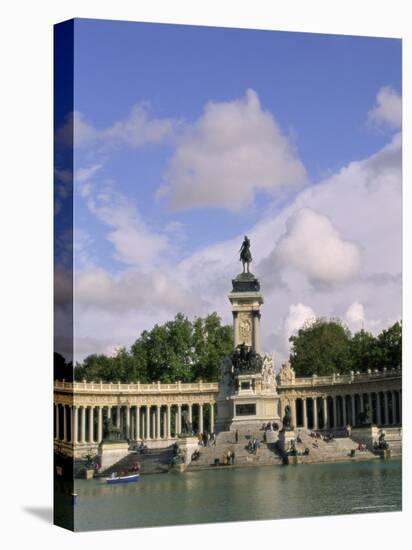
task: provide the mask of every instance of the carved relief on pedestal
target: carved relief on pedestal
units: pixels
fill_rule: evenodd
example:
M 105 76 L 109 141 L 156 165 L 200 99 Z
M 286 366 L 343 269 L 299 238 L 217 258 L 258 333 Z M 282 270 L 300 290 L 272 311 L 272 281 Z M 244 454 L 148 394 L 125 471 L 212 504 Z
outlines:
M 239 339 L 240 343 L 244 343 L 249 346 L 252 344 L 252 319 L 250 314 L 245 312 L 241 312 L 243 313 L 239 313 L 238 320 Z

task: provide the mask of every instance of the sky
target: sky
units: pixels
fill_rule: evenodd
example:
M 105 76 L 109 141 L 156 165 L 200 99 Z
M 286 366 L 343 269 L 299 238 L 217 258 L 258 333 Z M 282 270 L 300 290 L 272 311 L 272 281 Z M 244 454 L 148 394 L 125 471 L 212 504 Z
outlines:
M 216 311 L 226 323 L 232 322 L 228 297 L 232 278 L 241 271 L 238 253 L 244 234 L 250 236 L 253 259 L 251 269 L 260 280 L 265 302 L 262 308 L 262 342 L 264 351 L 274 354 L 278 369 L 289 353 L 289 338 L 307 321 L 316 317 L 340 317 L 353 332 L 362 328 L 377 333 L 401 318 L 401 197 L 401 40 L 391 39 L 106 21 L 76 20 L 74 27 L 74 107 L 56 129 L 56 142 L 62 150 L 70 145 L 69 134 L 74 127 L 74 205 L 75 359 L 80 360 L 92 353 L 114 353 L 119 346 L 130 346 L 143 330 L 172 319 L 178 311 L 192 318 Z M 64 185 L 72 176 L 56 164 L 56 216 L 63 212 Z M 64 288 L 67 275 L 62 267 L 58 288 Z

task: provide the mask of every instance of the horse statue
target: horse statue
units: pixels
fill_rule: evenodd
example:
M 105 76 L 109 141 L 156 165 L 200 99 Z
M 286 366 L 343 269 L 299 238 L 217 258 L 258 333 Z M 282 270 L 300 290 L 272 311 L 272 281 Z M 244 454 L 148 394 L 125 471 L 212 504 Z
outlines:
M 240 261 L 242 261 L 243 269 L 243 273 L 245 273 L 245 267 L 246 265 L 247 273 L 251 272 L 249 270 L 249 266 L 252 261 L 252 257 L 250 249 L 250 242 L 249 237 L 245 236 L 241 247 L 239 251 L 240 253 Z

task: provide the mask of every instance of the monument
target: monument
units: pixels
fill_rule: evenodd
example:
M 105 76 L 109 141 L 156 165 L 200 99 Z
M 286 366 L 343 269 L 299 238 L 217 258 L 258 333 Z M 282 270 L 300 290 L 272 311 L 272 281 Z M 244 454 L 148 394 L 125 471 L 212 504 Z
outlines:
M 128 441 L 123 438 L 120 429 L 114 425 L 111 419 L 105 419 L 104 430 L 104 436 L 102 441 L 99 445 L 99 450 L 100 464 L 102 471 L 109 467 L 123 458 L 129 453 L 129 446 Z
M 264 302 L 259 281 L 254 274 L 250 272 L 250 265 L 252 258 L 250 247 L 250 241 L 246 235 L 240 249 L 240 259 L 243 265 L 243 271 L 232 280 L 232 289 L 228 297 L 232 306 L 234 341 L 234 349 L 232 355 L 223 360 L 220 368 L 219 391 L 217 399 L 217 416 L 216 427 L 217 431 L 257 429 L 264 423 L 279 422 L 279 397 L 277 393 L 273 359 L 270 355 L 262 354 L 260 336 L 261 306 Z
M 172 463 L 173 469 L 183 473 L 187 466 L 191 462 L 193 453 L 198 449 L 199 441 L 197 437 L 193 435 L 192 423 L 189 418 L 189 413 L 186 411 L 182 411 L 182 428 L 174 445 L 174 455 Z

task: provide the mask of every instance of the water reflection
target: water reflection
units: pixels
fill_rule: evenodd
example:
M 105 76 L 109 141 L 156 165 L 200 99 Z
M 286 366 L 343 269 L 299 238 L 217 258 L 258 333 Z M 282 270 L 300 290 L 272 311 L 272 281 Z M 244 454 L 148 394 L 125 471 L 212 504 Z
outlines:
M 76 491 L 79 496 L 75 511 L 76 529 L 82 530 L 211 522 L 298 517 L 401 509 L 401 461 L 375 461 L 359 463 L 302 465 L 297 467 L 276 467 L 190 472 L 183 474 L 162 474 L 142 477 L 141 481 L 134 484 L 109 486 L 98 480 L 76 482 Z

